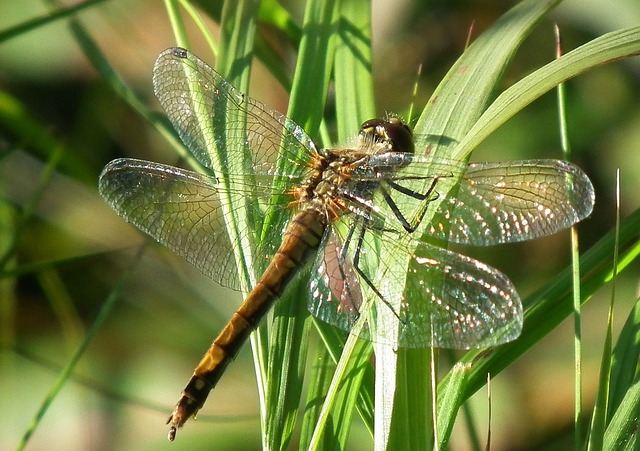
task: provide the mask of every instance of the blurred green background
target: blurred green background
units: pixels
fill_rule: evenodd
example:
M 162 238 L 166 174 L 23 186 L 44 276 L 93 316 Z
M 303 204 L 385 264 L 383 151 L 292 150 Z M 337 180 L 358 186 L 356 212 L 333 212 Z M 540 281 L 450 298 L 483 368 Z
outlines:
M 4 418 L 0 449 L 14 449 L 63 366 L 67 363 L 121 275 L 129 269 L 141 244 L 148 242 L 123 295 L 36 430 L 28 449 L 210 449 L 257 449 L 261 443 L 254 371 L 249 348 L 245 348 L 212 394 L 197 422 L 190 422 L 174 444 L 167 443 L 165 421 L 197 361 L 240 302 L 239 294 L 221 289 L 169 251 L 152 243 L 117 217 L 97 195 L 97 177 L 104 164 L 121 155 L 174 164 L 177 158 L 163 138 L 107 86 L 77 46 L 64 19 L 2 39 L 0 43 L 0 250 L 3 277 L 0 282 L 0 337 L 2 341 L 0 403 Z M 596 188 L 596 205 L 592 217 L 580 226 L 582 249 L 586 249 L 614 225 L 615 170 L 621 168 L 622 217 L 640 207 L 640 58 L 611 63 L 567 83 L 568 128 L 575 161 L 589 174 Z M 373 49 L 378 113 L 393 112 L 406 115 L 412 101 L 420 109 L 447 70 L 464 49 L 472 23 L 475 37 L 515 2 L 475 1 L 373 1 Z M 493 382 L 492 449 L 538 449 L 552 442 L 559 450 L 572 441 L 573 387 L 572 321 L 567 321 Z M 120 76 L 154 110 L 160 111 L 152 92 L 151 69 L 157 54 L 176 43 L 161 1 L 100 1 L 77 15 Z M 525 42 L 503 79 L 504 88 L 554 57 L 553 23 L 560 25 L 565 52 L 609 31 L 636 25 L 640 22 L 640 3 L 635 0 L 569 0 L 552 13 Z M 474 160 L 561 158 L 555 93 L 549 93 L 505 125 L 474 153 Z M 524 298 L 568 264 L 569 234 L 565 232 L 545 240 L 467 252 L 507 273 Z M 604 333 L 609 290 L 603 290 L 584 309 L 585 403 L 592 403 Z M 287 111 L 287 93 L 258 61 L 253 68 L 250 95 L 280 111 Z M 42 2 L 9 0 L 0 3 L 0 33 L 49 12 Z M 621 319 L 637 297 L 637 266 L 622 274 L 617 295 Z M 295 65 L 295 50 L 265 25 L 259 29 L 282 54 L 288 74 Z M 371 441 L 363 426 L 352 429 L 352 449 L 371 449 Z M 193 51 L 206 61 L 214 61 L 193 27 Z M 464 425 L 461 420 L 451 448 L 466 448 Z M 481 419 L 485 414 L 484 392 L 470 402 Z M 291 0 L 286 6 L 300 25 L 304 8 Z M 424 65 L 417 95 L 412 94 L 419 64 Z M 327 108 L 330 125 L 332 116 L 330 97 Z M 217 35 L 215 20 L 207 25 Z

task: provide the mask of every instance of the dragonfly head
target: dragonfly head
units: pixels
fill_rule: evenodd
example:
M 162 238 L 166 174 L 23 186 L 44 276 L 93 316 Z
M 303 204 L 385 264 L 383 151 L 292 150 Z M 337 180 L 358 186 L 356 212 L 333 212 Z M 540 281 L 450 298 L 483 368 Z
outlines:
M 396 152 L 414 153 L 414 147 L 412 131 L 409 126 L 403 123 L 401 119 L 397 117 L 389 117 L 387 118 L 376 118 L 365 121 L 361 126 L 359 133 L 360 138 L 368 139 L 380 143 L 385 143 L 389 151 Z

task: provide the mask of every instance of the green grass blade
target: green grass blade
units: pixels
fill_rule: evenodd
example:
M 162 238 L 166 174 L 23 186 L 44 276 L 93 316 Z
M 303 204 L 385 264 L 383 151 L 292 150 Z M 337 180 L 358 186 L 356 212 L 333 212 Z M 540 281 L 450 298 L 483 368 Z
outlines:
M 0 42 L 4 42 L 16 37 L 19 37 L 39 28 L 50 24 L 56 21 L 74 16 L 78 13 L 85 9 L 95 7 L 107 0 L 88 0 L 67 8 L 58 7 L 53 11 L 43 16 L 31 19 L 12 27 L 10 27 L 0 31 Z
M 300 401 L 307 350 L 307 342 L 306 338 L 310 323 L 304 300 L 308 296 L 305 277 L 298 277 L 293 280 L 282 299 L 274 308 L 273 334 L 271 342 L 267 397 L 268 416 L 266 426 L 267 441 L 269 449 L 282 449 L 287 447 L 291 439 Z M 303 37 L 301 41 L 287 116 L 297 123 L 303 126 L 310 136 L 316 136 L 322 119 L 324 107 L 333 60 L 334 42 L 333 38 L 338 10 L 338 2 L 331 0 L 312 0 L 307 3 L 305 12 Z M 283 218 L 268 218 L 265 227 L 283 227 Z
M 469 155 L 477 146 L 500 126 L 530 103 L 562 82 L 603 64 L 635 55 L 640 54 L 640 26 L 608 33 L 569 52 L 532 73 L 519 81 L 499 95 L 476 122 L 456 148 L 456 157 L 461 158 Z
M 640 409 L 640 384 L 638 380 L 638 374 L 640 374 L 640 301 L 636 301 L 625 323 L 617 341 L 613 354 L 609 396 L 607 425 L 603 440 L 603 449 L 610 450 L 627 449 L 631 450 L 637 449 L 640 444 L 638 437 L 638 428 L 639 424 L 638 413 Z
M 484 111 L 503 73 L 519 46 L 535 25 L 558 1 L 531 1 L 521 2 L 509 11 L 480 36 L 476 40 L 455 63 L 438 87 L 418 120 L 415 129 L 417 152 L 427 152 L 436 156 L 455 159 L 465 157 L 458 153 L 455 144 L 459 143 L 473 126 Z M 421 438 L 413 444 L 415 449 L 430 449 L 433 439 L 433 430 L 437 430 L 439 445 L 446 448 L 455 415 L 450 414 L 458 408 L 445 409 L 444 417 L 438 414 L 440 422 L 446 419 L 445 424 L 433 425 L 429 379 L 429 351 L 412 351 L 409 363 L 404 364 L 405 353 L 399 352 L 399 368 L 412 368 L 412 373 L 403 374 L 401 382 L 404 391 L 413 395 L 405 397 L 407 404 L 402 408 L 400 404 L 394 411 L 396 430 L 390 431 L 389 446 L 400 446 L 406 433 L 405 428 L 416 424 L 416 434 Z M 414 422 L 416 412 L 423 412 L 420 421 Z M 447 394 L 447 399 L 458 399 L 460 395 Z M 383 439 L 376 444 L 381 447 L 387 440 Z M 452 181 L 451 186 L 441 188 L 446 191 L 454 186 Z
M 223 8 L 221 23 L 221 32 L 219 53 L 216 62 L 216 68 L 228 81 L 242 92 L 248 92 L 250 73 L 251 58 L 253 51 L 259 6 L 259 2 L 255 0 L 242 0 L 237 2 L 226 2 Z
M 465 400 L 463 397 L 463 393 L 459 388 L 465 386 L 473 364 L 469 363 L 458 362 L 448 373 L 449 381 L 447 384 L 442 384 L 441 388 L 438 392 L 438 402 L 437 415 L 438 437 L 442 437 L 439 442 L 439 446 L 444 449 L 452 432 L 459 408 Z
M 305 411 L 305 420 L 307 433 L 302 435 L 301 446 L 305 449 L 346 449 L 353 419 L 353 413 L 360 398 L 360 389 L 362 381 L 370 367 L 371 345 L 357 338 L 350 334 L 344 346 L 344 350 L 337 365 L 332 365 L 332 372 L 316 372 L 313 382 L 324 386 L 309 390 L 308 406 L 312 403 L 318 404 L 317 408 Z M 322 356 L 331 355 L 328 346 L 321 349 Z
M 340 3 L 336 0 L 312 0 L 307 3 L 305 15 L 303 36 L 301 41 L 287 116 L 304 128 L 312 138 L 317 137 L 323 114 L 333 63 L 335 47 L 335 34 Z
M 640 301 L 636 301 L 620 333 L 613 352 L 612 360 L 611 381 L 609 407 L 607 422 L 611 422 L 613 414 L 619 407 L 627 393 L 637 381 L 637 377 L 640 372 Z
M 469 155 L 454 147 L 459 143 L 469 139 L 467 133 L 477 128 L 477 121 L 486 108 L 504 71 L 522 42 L 532 29 L 547 12 L 560 2 L 556 0 L 528 0 L 520 3 L 511 9 L 476 39 L 455 63 L 441 82 L 424 109 L 415 127 L 417 152 L 422 152 L 433 147 L 442 156 L 457 159 L 463 159 Z
M 374 367 L 370 364 L 372 353 L 372 344 L 361 340 L 360 344 L 367 345 L 361 350 L 354 350 L 348 358 L 343 351 L 346 339 L 346 334 L 338 329 L 318 320 L 313 321 L 334 364 L 337 364 L 340 359 L 351 358 L 352 366 L 346 369 L 350 376 L 354 378 L 359 377 L 356 372 L 363 372 L 362 379 L 359 390 L 353 389 L 358 397 L 356 408 L 369 431 L 373 436 L 374 410 Z M 316 423 L 320 413 L 321 406 L 316 407 L 311 405 L 312 400 L 325 397 L 327 391 L 320 388 L 315 390 L 309 389 L 308 394 L 308 411 L 305 411 L 305 426 L 308 431 L 309 440 L 315 429 L 326 427 L 326 425 Z M 313 377 L 325 379 L 314 382 L 316 386 L 323 384 L 327 388 L 335 379 L 334 374 L 325 373 L 321 375 L 316 372 Z M 342 407 L 340 398 L 336 398 L 333 402 L 335 409 L 347 409 L 346 405 Z M 337 426 L 336 421 L 331 421 L 333 427 Z M 359 364 L 360 359 L 367 364 Z M 347 404 L 353 400 L 345 400 Z
M 590 426 L 588 441 L 588 450 L 601 450 L 603 446 L 603 438 L 606 427 L 606 421 L 609 414 L 609 406 L 611 375 L 612 357 L 613 326 L 614 306 L 616 294 L 617 269 L 619 242 L 618 242 L 620 222 L 620 188 L 619 171 L 617 175 L 616 194 L 616 212 L 615 235 L 612 284 L 605 337 L 604 347 L 601 359 L 598 388 Z
M 372 72 L 371 37 L 371 5 L 369 1 L 345 1 L 340 11 L 341 15 L 336 39 L 335 64 L 334 68 L 335 82 L 336 113 L 338 134 L 338 143 L 344 143 L 356 133 L 362 122 L 376 116 Z
M 329 428 L 334 424 L 333 420 L 329 425 L 326 421 L 319 424 L 318 420 L 322 414 L 322 410 L 326 400 L 325 395 L 329 391 L 332 377 L 336 369 L 336 360 L 332 358 L 331 354 L 327 346 L 321 346 L 317 350 L 311 361 L 312 365 L 311 369 L 308 373 L 309 386 L 307 392 L 307 397 L 301 429 L 299 449 L 309 449 L 314 436 L 314 432 L 318 426 L 322 428 Z
M 432 404 L 430 350 L 416 349 L 401 349 L 397 350 L 389 349 L 389 353 L 396 352 L 398 356 L 396 364 L 395 389 L 391 414 L 388 418 L 382 418 L 383 428 L 389 427 L 385 445 L 387 449 L 409 449 L 413 450 L 432 449 L 434 440 L 434 428 L 431 408 Z M 376 416 L 380 415 L 376 409 Z M 376 358 L 381 359 L 377 353 Z M 380 392 L 376 390 L 376 395 Z M 376 444 L 381 444 L 377 440 Z
M 626 393 L 614 415 L 605 433 L 603 449 L 609 451 L 630 450 L 628 451 L 637 450 L 640 445 L 640 441 L 638 438 L 638 432 L 640 424 L 638 413 L 640 410 L 640 381 L 636 380 Z
M 574 331 L 574 439 L 576 451 L 582 449 L 582 401 L 583 397 L 582 368 L 582 316 L 580 298 L 579 242 L 577 228 L 573 226 L 571 230 L 571 265 L 573 269 L 573 275 L 572 279 L 573 289 Z M 557 93 L 559 128 L 560 139 L 563 155 L 566 160 L 571 160 L 571 149 L 568 136 L 565 88 L 565 83 L 560 83 L 557 87 Z M 556 59 L 562 55 L 562 51 L 559 27 L 554 27 L 556 42 Z
M 80 359 L 85 353 L 88 347 L 92 342 L 98 331 L 105 321 L 110 316 L 113 309 L 121 295 L 135 268 L 142 254 L 142 247 L 138 254 L 129 268 L 126 269 L 103 303 L 101 308 L 95 320 L 91 326 L 87 331 L 82 342 L 61 372 L 43 401 L 24 434 L 17 448 L 21 450 L 27 446 L 30 439 L 46 413 L 60 391 L 70 378 L 76 366 Z
M 316 447 L 344 448 L 348 437 L 353 411 L 357 404 L 359 409 L 372 424 L 371 410 L 372 386 L 362 387 L 361 382 L 364 377 L 367 381 L 368 364 L 371 348 L 370 344 L 359 343 L 343 353 L 343 340 L 329 340 L 328 336 L 336 337 L 323 325 L 315 322 L 325 337 L 325 344 L 336 360 L 341 353 L 339 367 L 343 371 L 337 371 L 332 374 L 316 372 L 315 377 L 316 383 L 309 390 L 308 399 L 325 399 L 321 409 L 311 410 L 305 413 L 305 429 L 309 436 L 302 435 L 302 443 L 311 443 Z M 336 44 L 334 69 L 338 136 L 338 142 L 344 142 L 358 129 L 361 122 L 375 115 L 371 68 L 370 29 L 371 11 L 369 2 L 345 2 L 340 10 L 340 17 L 335 34 Z M 331 390 L 332 395 L 324 398 L 326 391 L 322 391 L 325 387 Z M 331 421 L 327 423 L 329 412 Z

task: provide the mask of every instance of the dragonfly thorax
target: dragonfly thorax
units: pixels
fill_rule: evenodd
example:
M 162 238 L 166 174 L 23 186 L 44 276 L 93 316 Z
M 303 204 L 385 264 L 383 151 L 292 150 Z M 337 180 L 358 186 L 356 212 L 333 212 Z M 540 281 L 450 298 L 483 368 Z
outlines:
M 307 182 L 293 190 L 300 211 L 313 210 L 323 215 L 328 223 L 339 217 L 350 209 L 354 195 L 361 201 L 368 202 L 358 194 L 364 191 L 371 193 L 377 183 L 370 181 L 365 182 L 359 181 L 356 174 L 366 172 L 370 174 L 377 172 L 372 158 L 386 155 L 414 153 L 412 130 L 397 117 L 390 117 L 385 119 L 379 118 L 366 121 L 362 124 L 355 143 L 347 147 L 320 150 L 314 153 L 310 163 L 311 174 Z M 385 165 L 388 166 L 390 160 L 384 160 Z M 361 189 L 363 184 L 367 186 L 366 190 Z M 397 166 L 403 166 L 404 159 Z
M 352 168 L 361 163 L 365 156 L 354 149 L 323 149 L 315 154 L 311 166 L 312 170 L 308 181 L 294 190 L 294 195 L 299 211 L 312 210 L 321 214 L 328 223 L 340 216 L 347 208 L 341 196 L 349 185 Z

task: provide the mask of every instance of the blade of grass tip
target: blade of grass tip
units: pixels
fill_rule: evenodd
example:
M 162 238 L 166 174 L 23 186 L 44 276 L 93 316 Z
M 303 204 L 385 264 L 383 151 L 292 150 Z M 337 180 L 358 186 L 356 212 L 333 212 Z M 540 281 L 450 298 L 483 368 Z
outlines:
M 581 319 L 580 286 L 579 249 L 577 229 L 574 225 L 571 229 L 571 263 L 573 274 L 572 282 L 573 288 L 574 330 L 574 441 L 576 451 L 582 449 L 582 375 Z M 565 160 L 570 161 L 571 157 L 570 143 L 568 138 L 565 93 L 564 83 L 559 83 L 557 87 L 557 94 L 559 127 L 561 146 Z M 559 25 L 555 24 L 554 33 L 556 44 L 556 60 L 562 56 L 562 48 Z
M 448 374 L 450 378 L 447 384 L 439 383 L 438 400 L 437 416 L 438 434 L 437 438 L 438 446 L 442 449 L 448 449 L 448 444 L 458 411 L 458 407 L 463 403 L 463 392 L 458 388 L 464 385 L 469 376 L 473 364 L 457 362 L 453 367 Z
M 616 295 L 616 286 L 618 266 L 618 254 L 620 223 L 620 188 L 619 169 L 616 174 L 616 237 L 614 247 L 613 270 L 613 277 L 611 291 L 611 297 L 608 311 L 607 326 L 599 376 L 599 384 L 592 416 L 588 441 L 588 450 L 603 450 L 604 435 L 606 428 L 606 422 L 608 415 L 608 406 L 611 378 L 612 352 L 612 334 L 614 307 Z
M 413 114 L 415 106 L 415 99 L 417 99 L 420 79 L 421 75 L 422 77 L 423 65 L 419 63 L 415 76 L 416 77 L 414 81 L 412 95 L 412 101 L 410 105 L 409 110 L 407 113 L 406 123 L 411 124 L 413 121 Z
M 76 365 L 85 352 L 89 345 L 93 340 L 101 326 L 110 315 L 117 301 L 120 297 L 126 285 L 130 279 L 144 251 L 144 246 L 142 246 L 137 253 L 129 267 L 125 269 L 103 304 L 96 318 L 91 326 L 87 331 L 83 340 L 74 354 L 60 373 L 23 435 L 17 449 L 22 450 L 27 446 L 31 437 L 49 408 L 62 388 L 71 376 Z

